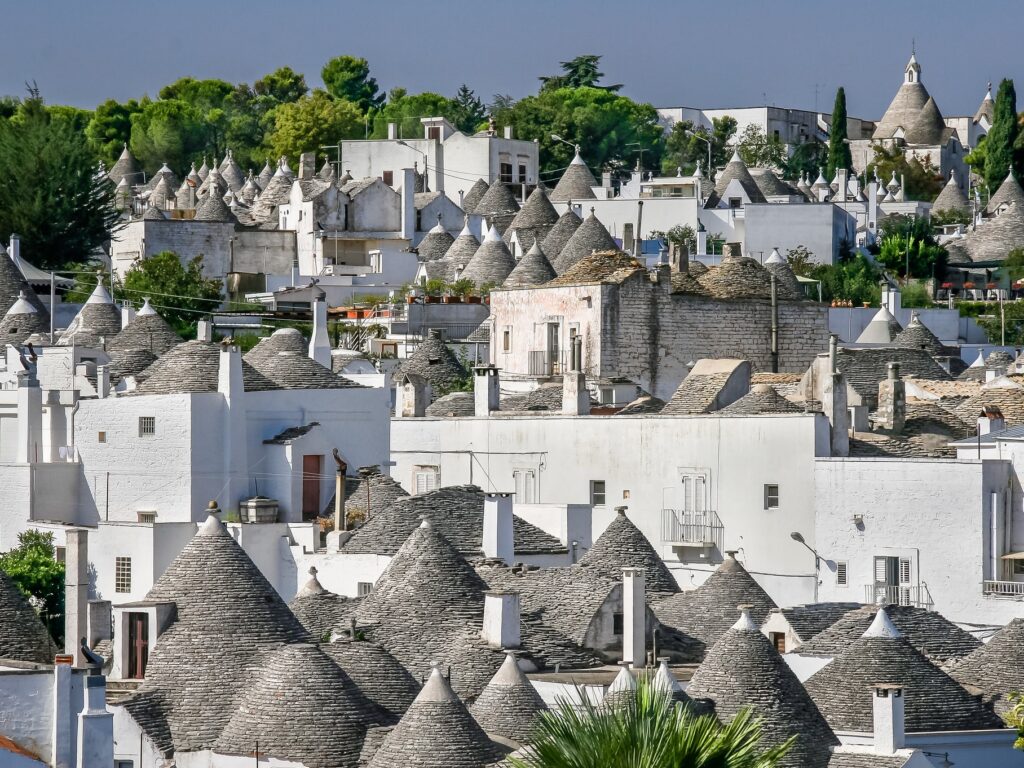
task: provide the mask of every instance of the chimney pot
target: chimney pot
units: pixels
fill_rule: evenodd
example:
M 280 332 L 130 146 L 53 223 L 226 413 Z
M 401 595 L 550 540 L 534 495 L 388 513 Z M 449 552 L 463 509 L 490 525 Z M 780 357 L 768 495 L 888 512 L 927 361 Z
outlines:
M 520 595 L 514 591 L 490 591 L 485 593 L 483 628 L 481 634 L 482 639 L 492 648 L 514 649 L 519 647 L 521 642 L 520 619 Z

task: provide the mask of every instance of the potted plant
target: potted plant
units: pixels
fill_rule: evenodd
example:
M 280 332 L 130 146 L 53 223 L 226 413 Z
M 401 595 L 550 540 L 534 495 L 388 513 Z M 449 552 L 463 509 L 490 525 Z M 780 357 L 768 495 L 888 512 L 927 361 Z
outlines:
M 972 281 L 965 281 L 963 285 L 964 289 L 974 289 L 976 284 Z
M 476 287 L 475 283 L 471 280 L 466 278 L 459 278 L 448 286 L 451 296 L 457 300 L 453 303 L 459 303 L 463 301 L 467 303 L 479 303 L 479 297 L 476 297 L 477 301 L 473 302 L 471 299 Z
M 441 303 L 441 295 L 444 291 L 446 286 L 445 281 L 436 278 L 427 281 L 424 287 L 426 292 L 425 299 L 426 303 Z

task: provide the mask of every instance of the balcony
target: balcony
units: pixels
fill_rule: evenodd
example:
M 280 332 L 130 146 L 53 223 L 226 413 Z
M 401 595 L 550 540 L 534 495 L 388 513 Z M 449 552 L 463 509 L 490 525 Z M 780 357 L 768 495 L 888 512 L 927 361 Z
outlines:
M 864 586 L 865 603 L 880 605 L 899 605 L 931 609 L 933 605 L 927 585 L 915 586 L 905 585 L 868 584 Z
M 663 509 L 662 541 L 677 549 L 698 549 L 707 552 L 701 557 L 706 557 L 715 547 L 721 552 L 724 548 L 724 526 L 716 513 L 710 510 L 695 512 L 671 509 Z
M 1007 598 L 1019 600 L 1024 600 L 1024 582 L 989 580 L 983 581 L 983 595 L 991 597 Z

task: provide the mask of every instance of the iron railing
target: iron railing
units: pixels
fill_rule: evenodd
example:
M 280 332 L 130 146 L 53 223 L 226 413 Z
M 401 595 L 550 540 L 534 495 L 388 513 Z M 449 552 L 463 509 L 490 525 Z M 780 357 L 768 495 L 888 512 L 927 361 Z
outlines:
M 865 603 L 881 605 L 896 605 L 917 607 L 930 609 L 933 604 L 927 586 L 898 585 L 878 584 L 864 584 Z
M 724 527 L 716 512 L 709 510 L 694 512 L 671 509 L 662 509 L 663 524 L 662 539 L 664 543 L 714 546 L 720 551 L 724 551 Z
M 988 596 L 1007 597 L 1011 597 L 1017 599 L 1024 599 L 1024 582 L 989 580 L 983 581 L 983 594 Z

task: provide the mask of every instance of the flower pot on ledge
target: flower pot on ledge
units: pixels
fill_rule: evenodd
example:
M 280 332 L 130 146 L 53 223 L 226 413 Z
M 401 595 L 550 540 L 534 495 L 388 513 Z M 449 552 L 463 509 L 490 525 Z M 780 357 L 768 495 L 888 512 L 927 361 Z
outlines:
M 481 304 L 481 296 L 469 296 L 465 298 L 465 303 L 470 304 Z
M 429 295 L 425 297 L 425 302 L 428 304 L 436 304 L 441 302 L 441 296 L 431 296 Z

